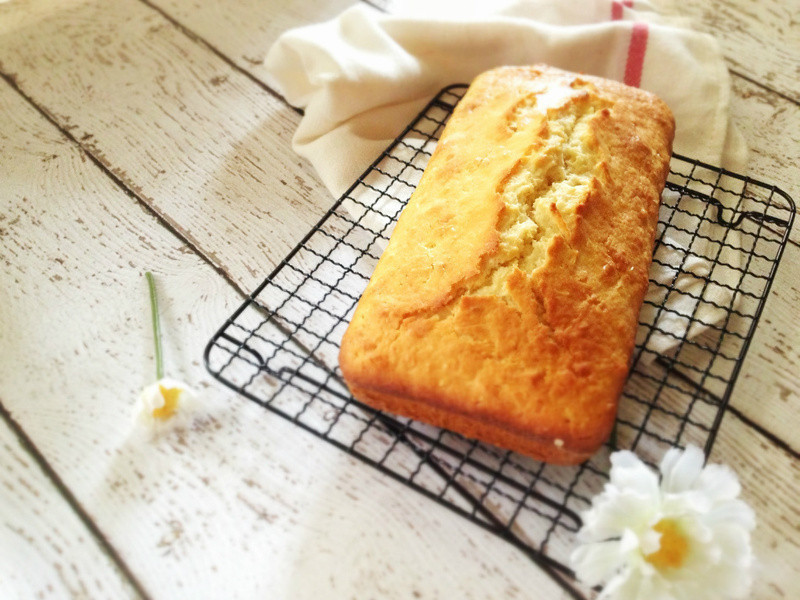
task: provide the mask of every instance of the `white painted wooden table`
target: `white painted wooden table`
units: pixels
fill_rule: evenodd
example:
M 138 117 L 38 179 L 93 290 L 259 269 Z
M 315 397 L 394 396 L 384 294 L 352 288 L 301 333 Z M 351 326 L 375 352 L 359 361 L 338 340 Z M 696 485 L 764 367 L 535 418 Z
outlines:
M 213 382 L 202 367 L 201 352 L 211 334 L 332 203 L 308 165 L 291 152 L 290 139 L 300 116 L 264 84 L 262 58 L 281 30 L 336 15 L 354 1 L 158 0 L 14 0 L 0 5 L 0 523 L 0 598 L 561 598 L 563 592 L 517 549 Z M 796 227 L 711 457 L 738 470 L 746 497 L 757 509 L 760 523 L 753 540 L 761 563 L 754 598 L 800 598 L 800 377 L 800 229 Z M 720 40 L 733 76 L 733 116 L 751 148 L 748 171 L 800 199 L 800 33 L 797 1 L 695 0 L 681 3 L 680 12 Z M 160 288 L 168 374 L 192 382 L 203 395 L 204 414 L 192 429 L 148 443 L 131 435 L 134 399 L 154 375 L 144 270 L 154 271 Z M 677 13 L 677 7 L 657 1 L 662 11 Z

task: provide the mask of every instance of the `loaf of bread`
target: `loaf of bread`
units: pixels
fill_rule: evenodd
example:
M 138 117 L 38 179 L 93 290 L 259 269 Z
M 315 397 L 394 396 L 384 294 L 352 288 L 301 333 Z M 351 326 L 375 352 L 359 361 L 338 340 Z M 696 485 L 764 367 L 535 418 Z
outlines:
M 610 435 L 633 350 L 638 314 L 647 286 L 662 189 L 668 170 L 675 121 L 666 105 L 650 93 L 608 80 L 566 72 L 547 66 L 497 68 L 478 76 L 454 111 L 417 188 L 403 212 L 355 312 L 341 344 L 340 367 L 354 397 L 378 409 L 420 420 L 549 462 L 571 465 L 588 459 Z

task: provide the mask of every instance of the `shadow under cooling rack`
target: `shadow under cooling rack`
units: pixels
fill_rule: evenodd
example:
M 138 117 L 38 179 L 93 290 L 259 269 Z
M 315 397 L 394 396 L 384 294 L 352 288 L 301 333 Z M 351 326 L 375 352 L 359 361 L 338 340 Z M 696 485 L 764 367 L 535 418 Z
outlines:
M 399 214 L 417 184 L 445 124 L 466 86 L 453 86 L 442 91 L 323 218 L 213 337 L 205 352 L 207 370 L 229 387 L 515 544 L 551 574 L 577 599 L 593 593 L 577 587 L 566 564 L 584 512 L 607 479 L 610 445 L 577 467 L 552 466 L 418 422 L 375 411 L 351 398 L 338 366 L 339 342 Z M 616 447 L 631 449 L 653 465 L 669 447 L 693 444 L 710 450 L 775 274 L 795 214 L 793 201 L 779 189 L 684 157 L 674 156 L 663 198 L 649 291 L 641 313 L 635 358 L 620 403 L 615 439 Z

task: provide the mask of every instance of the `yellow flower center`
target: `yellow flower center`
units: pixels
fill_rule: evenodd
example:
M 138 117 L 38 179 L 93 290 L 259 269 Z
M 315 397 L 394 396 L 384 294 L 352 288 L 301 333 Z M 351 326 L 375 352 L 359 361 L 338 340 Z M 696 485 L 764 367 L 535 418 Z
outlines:
M 644 559 L 659 569 L 674 568 L 681 567 L 685 561 L 689 552 L 689 542 L 677 523 L 671 519 L 662 519 L 653 526 L 653 529 L 660 534 L 660 546 L 658 550 L 645 556 Z
M 177 410 L 178 398 L 181 392 L 181 388 L 166 388 L 159 384 L 159 389 L 164 399 L 164 403 L 162 407 L 156 408 L 152 412 L 154 418 L 162 420 L 167 420 L 173 416 Z

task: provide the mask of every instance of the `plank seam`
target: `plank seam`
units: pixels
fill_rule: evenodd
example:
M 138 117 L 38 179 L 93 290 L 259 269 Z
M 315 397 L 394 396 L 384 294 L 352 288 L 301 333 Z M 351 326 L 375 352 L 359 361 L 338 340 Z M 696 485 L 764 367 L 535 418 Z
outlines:
M 84 155 L 108 177 L 112 180 L 119 189 L 134 200 L 150 214 L 156 218 L 158 222 L 188 247 L 219 274 L 244 300 L 248 295 L 232 277 L 197 245 L 143 197 L 126 185 L 126 183 L 107 166 L 84 145 L 47 110 L 30 97 L 16 82 L 15 77 L 0 70 L 0 77 L 17 93 L 23 98 L 64 136 L 82 151 Z
M 740 72 L 733 69 L 729 69 L 729 73 L 734 76 L 742 79 L 785 100 L 797 106 L 800 106 L 800 99 L 794 98 L 782 92 L 776 90 L 767 85 L 760 82 Z M 725 59 L 729 62 L 732 63 L 731 59 Z
M 0 415 L 4 421 L 15 435 L 20 445 L 29 455 L 55 487 L 82 523 L 96 540 L 102 549 L 117 567 L 124 578 L 142 600 L 149 600 L 153 598 L 146 592 L 144 587 L 128 566 L 114 547 L 105 536 L 80 503 L 17 421 L 13 417 L 2 402 L 0 402 Z
M 236 62 L 207 40 L 192 30 L 187 27 L 167 12 L 162 8 L 154 4 L 149 0 L 138 0 L 143 4 L 159 14 L 193 42 L 211 52 L 226 63 L 229 67 L 248 78 L 252 82 L 265 91 L 280 101 L 292 110 L 301 115 L 305 114 L 303 110 L 290 104 L 283 95 L 268 85 L 251 72 L 237 64 Z
M 788 443 L 753 420 L 737 408 L 729 404 L 726 411 L 732 414 L 737 418 L 745 425 L 751 428 L 765 438 L 779 449 L 791 456 L 796 460 L 800 460 L 800 451 L 794 449 Z

